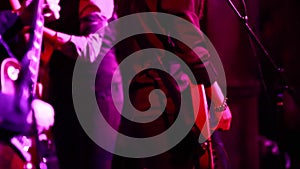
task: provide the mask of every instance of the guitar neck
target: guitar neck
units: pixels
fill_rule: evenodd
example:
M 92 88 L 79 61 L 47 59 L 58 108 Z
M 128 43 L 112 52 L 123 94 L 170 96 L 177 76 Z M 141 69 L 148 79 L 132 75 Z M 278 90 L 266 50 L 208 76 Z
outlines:
M 191 95 L 192 99 L 192 103 L 194 111 L 195 123 L 200 130 L 201 132 L 201 136 L 200 134 L 199 140 L 205 148 L 206 153 L 204 158 L 206 162 L 201 162 L 204 161 L 200 159 L 199 163 L 205 163 L 203 164 L 198 164 L 202 166 L 199 168 L 211 169 L 215 169 L 214 157 L 213 152 L 212 140 L 211 135 L 212 135 L 210 125 L 210 117 L 208 109 L 208 105 L 205 92 L 204 85 L 200 84 L 196 85 L 190 82 Z
M 29 42 L 28 40 L 29 45 L 29 49 L 24 56 L 21 62 L 22 69 L 21 86 L 20 85 L 22 96 L 24 96 L 30 98 L 34 97 L 36 94 L 36 86 L 38 78 L 39 67 L 40 63 L 41 48 L 44 22 L 44 18 L 42 14 L 42 8 L 43 0 L 28 0 L 26 1 L 27 5 L 24 10 L 25 12 L 29 12 L 33 11 L 33 18 L 27 18 L 30 19 L 29 25 L 28 25 L 32 31 L 30 32 L 29 37 Z

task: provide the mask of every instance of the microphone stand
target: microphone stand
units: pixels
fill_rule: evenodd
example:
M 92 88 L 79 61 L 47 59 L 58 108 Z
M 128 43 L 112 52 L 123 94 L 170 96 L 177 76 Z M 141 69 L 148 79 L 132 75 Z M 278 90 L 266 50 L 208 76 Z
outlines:
M 264 46 L 251 28 L 248 23 L 248 19 L 246 5 L 244 0 L 240 0 L 243 2 L 244 14 L 244 16 L 241 14 L 231 0 L 227 0 L 227 2 L 234 12 L 239 18 L 247 32 L 248 32 L 250 38 L 250 43 L 254 53 L 255 55 L 256 53 L 254 45 L 258 45 L 257 46 L 270 63 L 272 67 L 276 72 L 278 76 L 279 80 L 279 86 L 280 84 L 278 91 L 276 91 L 276 98 L 275 102 L 276 102 L 275 106 L 279 114 L 280 118 L 283 117 L 284 111 L 284 103 L 283 98 L 285 90 L 288 94 L 290 94 L 293 99 L 295 98 L 293 90 L 289 85 L 287 79 L 284 74 L 284 69 L 277 66 L 275 62 L 269 54 L 265 47 Z M 283 132 L 281 128 L 276 128 L 280 131 L 278 132 Z M 267 89 L 266 88 L 265 84 L 263 84 L 265 89 Z M 287 160 L 285 165 L 287 165 Z
M 227 2 L 234 12 L 238 17 L 243 24 L 244 27 L 248 33 L 250 37 L 253 41 L 258 47 L 259 49 L 268 60 L 277 73 L 282 83 L 282 90 L 285 90 L 289 92 L 290 94 L 292 91 L 287 82 L 287 79 L 284 74 L 284 69 L 277 66 L 277 65 L 268 52 L 257 36 L 249 25 L 248 22 L 248 17 L 245 11 L 245 15 L 243 16 L 238 10 L 231 0 L 227 0 Z M 246 10 L 245 3 L 244 5 L 244 10 Z

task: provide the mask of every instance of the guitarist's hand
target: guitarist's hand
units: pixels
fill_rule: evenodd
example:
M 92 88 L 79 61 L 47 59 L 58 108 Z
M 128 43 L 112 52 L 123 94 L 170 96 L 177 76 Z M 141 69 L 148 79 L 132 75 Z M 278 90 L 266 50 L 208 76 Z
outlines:
M 34 101 L 33 99 L 32 105 L 31 103 L 32 108 L 35 113 L 36 122 L 37 122 L 38 131 L 41 132 L 45 130 L 48 130 L 54 123 L 54 111 L 53 107 L 49 104 L 41 100 L 37 99 L 35 99 Z M 30 123 L 31 122 L 32 122 L 31 116 L 32 118 L 32 113 L 33 112 L 29 113 L 27 121 Z
M 47 23 L 48 22 L 53 21 L 59 19 L 60 15 L 59 13 L 61 8 L 60 9 L 59 2 L 61 0 L 45 0 L 45 2 L 43 6 L 43 12 Z
M 210 126 L 212 130 L 229 130 L 230 128 L 232 117 L 231 111 L 230 110 L 227 104 L 227 98 L 224 96 L 222 91 L 218 83 L 216 82 L 214 82 L 210 87 L 206 88 L 207 95 L 211 98 L 212 101 L 215 106 L 215 110 L 213 110 L 210 116 Z
M 225 131 L 230 129 L 231 122 L 232 118 L 232 115 L 230 110 L 228 106 L 226 109 L 220 112 L 216 112 L 215 110 L 214 114 L 210 117 L 214 117 L 212 118 L 211 119 L 211 126 L 212 130 L 220 130 Z
M 59 19 L 60 15 L 60 12 L 59 14 L 61 7 L 60 9 L 59 2 L 61 0 L 44 0 L 43 9 L 43 13 L 45 20 L 45 22 L 48 22 L 53 21 Z M 17 4 L 12 4 L 13 8 L 20 16 L 21 21 L 26 27 L 26 25 L 30 25 L 31 22 L 34 14 L 32 11 L 33 11 L 32 7 L 33 6 L 29 7 L 31 1 L 28 0 L 26 1 L 22 7 L 17 0 L 10 0 L 12 1 L 16 3 Z

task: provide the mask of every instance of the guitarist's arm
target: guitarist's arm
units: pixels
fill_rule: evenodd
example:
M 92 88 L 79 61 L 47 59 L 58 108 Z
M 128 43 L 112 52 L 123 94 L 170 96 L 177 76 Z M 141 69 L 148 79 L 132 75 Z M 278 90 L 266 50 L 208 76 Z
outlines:
M 218 83 L 215 81 L 213 84 L 205 89 L 207 95 L 212 101 L 215 107 L 214 114 L 214 118 L 212 122 L 218 122 L 217 124 L 213 124 L 212 129 L 215 130 L 219 130 L 217 129 L 224 130 L 229 130 L 232 118 L 232 115 L 230 110 L 228 106 L 227 105 L 227 98 L 225 97 L 224 96 L 222 91 Z
M 58 50 L 68 56 L 75 59 L 80 58 L 86 60 L 90 62 L 94 62 L 100 51 L 104 34 L 104 30 L 100 29 L 107 25 L 108 18 L 111 18 L 113 9 L 113 4 L 109 1 L 102 4 L 97 1 L 90 0 L 88 1 L 80 1 L 79 7 L 80 29 L 80 36 L 76 35 L 67 34 L 62 32 L 58 32 L 52 29 L 48 28 L 44 28 L 44 40 L 46 44 L 51 45 L 54 50 Z M 47 58 L 46 56 L 46 61 L 49 61 L 50 57 L 49 54 Z

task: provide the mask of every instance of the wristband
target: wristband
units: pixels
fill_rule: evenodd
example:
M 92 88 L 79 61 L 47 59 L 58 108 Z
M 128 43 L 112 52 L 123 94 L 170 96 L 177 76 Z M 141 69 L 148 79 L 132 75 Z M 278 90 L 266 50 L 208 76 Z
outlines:
M 225 98 L 223 102 L 220 106 L 216 107 L 215 107 L 214 111 L 215 109 L 215 112 L 221 112 L 226 110 L 228 106 L 227 103 L 228 98 Z

